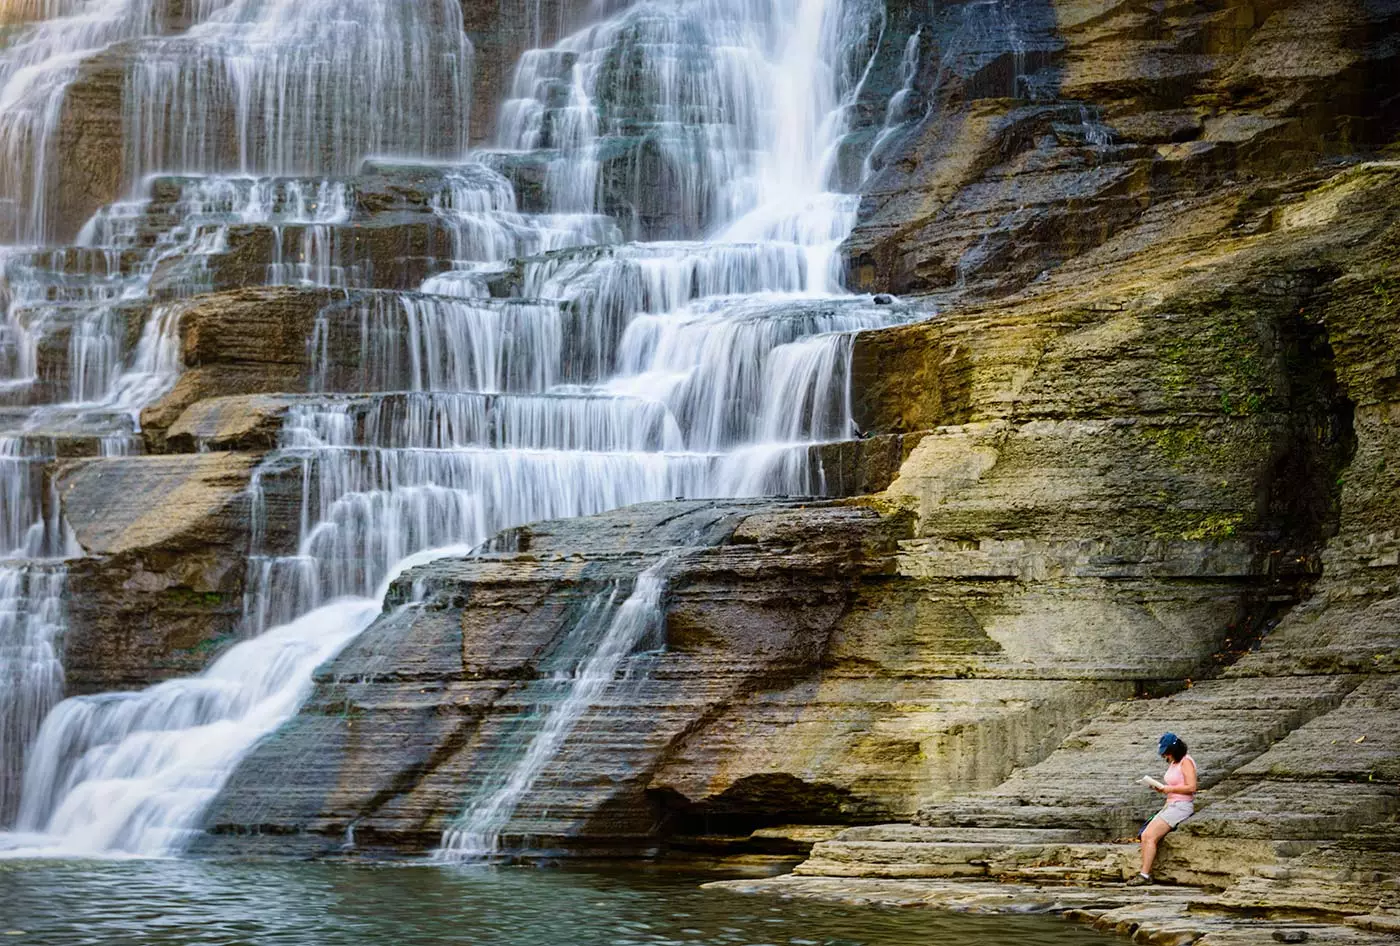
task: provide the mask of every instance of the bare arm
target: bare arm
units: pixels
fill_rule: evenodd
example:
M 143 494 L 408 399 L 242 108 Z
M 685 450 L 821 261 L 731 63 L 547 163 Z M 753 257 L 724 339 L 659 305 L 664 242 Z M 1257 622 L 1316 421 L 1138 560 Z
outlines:
M 1175 789 L 1176 793 L 1195 795 L 1198 790 L 1198 773 L 1193 760 L 1188 757 L 1182 761 L 1181 772 L 1185 783 Z

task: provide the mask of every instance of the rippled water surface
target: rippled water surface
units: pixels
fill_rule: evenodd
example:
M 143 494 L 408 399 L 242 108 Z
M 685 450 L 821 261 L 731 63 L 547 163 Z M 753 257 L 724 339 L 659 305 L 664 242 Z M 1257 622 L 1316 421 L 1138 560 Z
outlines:
M 495 870 L 177 861 L 135 861 L 99 863 L 14 862 L 0 865 L 0 943 L 21 944 L 221 944 L 328 946 L 471 944 L 478 946 L 622 946 L 770 944 L 774 946 L 1084 946 L 1113 942 L 1062 920 L 1042 917 L 963 917 L 918 910 L 877 910 L 754 897 L 697 889 L 697 879 L 666 874 L 554 871 L 525 868 Z

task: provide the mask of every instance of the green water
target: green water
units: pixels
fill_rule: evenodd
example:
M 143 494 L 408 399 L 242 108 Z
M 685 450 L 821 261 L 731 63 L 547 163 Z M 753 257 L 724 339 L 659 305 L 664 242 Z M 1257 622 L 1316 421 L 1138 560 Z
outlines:
M 472 944 L 487 946 L 820 946 L 1103 946 L 1109 940 L 1062 920 L 1044 917 L 970 917 L 926 911 L 844 907 L 699 890 L 698 878 L 646 872 L 590 872 L 518 868 L 491 870 L 231 862 L 161 861 L 41 863 L 0 861 L 0 934 L 0 945 L 179 944 L 334 946 Z

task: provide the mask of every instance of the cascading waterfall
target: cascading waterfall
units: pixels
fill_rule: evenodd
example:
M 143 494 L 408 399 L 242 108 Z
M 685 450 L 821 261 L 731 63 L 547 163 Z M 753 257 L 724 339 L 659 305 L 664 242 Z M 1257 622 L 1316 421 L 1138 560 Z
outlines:
M 48 715 L 29 754 L 20 819 L 23 850 L 164 854 L 179 851 L 243 753 L 300 705 L 315 667 L 372 621 L 386 580 L 410 562 L 471 548 L 506 526 L 676 497 L 822 493 L 821 443 L 852 437 L 848 366 L 852 333 L 915 317 L 910 308 L 839 294 L 834 251 L 854 223 L 856 197 L 832 191 L 834 155 L 884 18 L 877 0 L 684 0 L 636 3 L 520 61 L 495 146 L 447 169 L 429 210 L 451 233 L 453 257 L 416 292 L 359 289 L 368 274 L 344 262 L 336 242 L 355 214 L 351 181 L 265 177 L 268 172 L 347 170 L 347 160 L 379 148 L 429 157 L 450 152 L 465 119 L 455 3 L 380 3 L 353 25 L 363 0 L 299 4 L 228 0 L 196 5 L 188 31 L 144 41 L 127 79 L 128 169 L 182 171 L 184 178 L 156 179 L 143 197 L 104 209 L 83 232 L 89 269 L 73 288 L 83 319 L 120 321 L 130 300 L 156 297 L 138 349 L 124 358 L 95 350 L 80 390 L 41 391 L 35 371 L 12 382 L 24 403 L 54 405 L 46 423 L 57 424 L 79 404 L 120 419 L 116 433 L 131 434 L 139 408 L 168 389 L 179 372 L 178 325 L 185 304 L 208 286 L 205 260 L 224 249 L 230 224 L 268 227 L 278 250 L 265 281 L 347 288 L 320 313 L 307 344 L 314 368 L 309 389 L 285 415 L 280 443 L 255 472 L 242 642 L 195 679 L 65 702 Z M 580 650 L 540 731 L 491 795 L 468 800 L 449 850 L 493 850 L 513 811 L 655 621 L 663 579 L 649 570 L 623 605 L 609 597 L 579 629 Z M 12 276 L 9 328 L 15 364 L 36 364 L 44 332 L 13 300 L 43 303 Z M 269 526 L 271 484 L 291 482 L 302 498 L 294 545 Z M 296 38 L 332 50 L 322 61 L 293 59 Z M 21 253 L 7 264 L 16 273 L 33 259 Z M 429 129 L 444 108 L 452 121 Z
M 473 277 L 506 261 L 579 246 L 620 242 L 621 232 L 613 218 L 595 213 L 520 214 L 514 188 L 506 178 L 484 165 L 469 165 L 449 172 L 444 188 L 432 198 L 432 209 L 448 223 L 453 237 L 453 270 L 429 279 L 423 287 L 425 292 L 467 297 L 489 295 L 489 292 L 454 288 L 471 285 Z
M 62 699 L 64 679 L 59 653 L 66 571 L 62 559 L 75 552 L 75 543 L 59 517 L 57 498 L 43 476 L 43 465 L 52 454 L 52 447 L 42 442 L 32 443 L 21 437 L 0 437 L 0 718 L 0 825 L 11 821 L 20 801 L 20 781 L 30 746 L 45 715 Z
M 421 0 L 415 3 L 386 3 L 381 0 L 318 0 L 290 3 L 273 0 L 227 0 L 209 6 L 208 14 L 182 34 L 151 40 L 131 65 L 126 85 L 127 166 L 134 178 L 165 169 L 305 174 L 349 172 L 365 155 L 393 153 L 443 157 L 458 155 L 466 147 L 471 51 L 462 29 L 461 6 L 454 0 Z
M 68 248 L 11 247 L 2 250 L 4 322 L 0 326 L 0 405 L 26 409 L 6 414 L 14 436 L 0 436 L 0 545 L 0 826 L 10 822 L 20 790 L 19 769 L 28 755 L 31 775 L 53 743 L 43 735 L 29 752 L 39 722 L 62 695 L 63 560 L 84 554 L 65 525 L 45 472 L 55 438 L 87 438 L 100 456 L 122 456 L 140 448 L 134 434 L 140 409 L 169 389 L 180 371 L 178 331 L 185 300 L 209 288 L 204 260 L 225 249 L 230 225 L 263 225 L 296 233 L 295 261 L 273 258 L 265 281 L 353 286 L 361 275 L 335 265 L 330 228 L 348 218 L 347 189 L 341 182 L 267 177 L 279 171 L 346 173 L 371 152 L 451 157 L 464 150 L 471 54 L 454 0 L 420 3 L 337 0 L 294 4 L 267 0 L 198 0 L 177 5 L 139 0 L 46 0 L 7 7 L 0 79 L 0 239 L 35 245 L 53 234 L 53 205 L 66 156 L 56 150 L 70 90 L 91 63 L 121 63 L 125 155 L 115 155 L 133 195 L 98 211 Z M 23 823 L 63 830 L 56 785 L 26 790 Z M 62 762 L 68 774 L 102 770 L 98 758 L 118 745 L 88 726 L 92 752 Z M 173 711 L 141 715 L 143 732 L 157 715 L 173 733 L 195 716 Z M 128 827 L 107 838 L 110 847 L 150 850 Z M 138 343 L 128 352 L 131 319 L 145 319 Z M 149 799 L 131 807 L 133 825 L 149 814 Z M 124 751 L 159 755 L 150 739 Z M 297 667 L 291 687 L 307 675 L 315 661 Z M 147 173 L 172 170 L 186 176 L 156 180 Z M 71 756 L 83 740 L 63 742 Z M 110 796 L 99 803 L 123 810 Z M 243 171 L 238 178 L 209 173 Z M 100 834 L 87 849 L 103 847 Z
M 200 258 L 219 247 L 231 223 L 309 222 L 318 219 L 295 194 L 299 185 L 263 180 L 192 179 L 184 184 L 172 206 L 176 224 L 151 235 L 139 232 L 141 213 L 151 214 L 151 200 L 119 203 L 96 216 L 85 229 L 76 267 L 57 266 L 75 251 L 40 251 L 9 256 L 5 271 L 8 303 L 3 327 L 6 376 L 0 382 L 0 392 L 9 402 L 32 405 L 19 435 L 0 438 L 0 685 L 0 824 L 10 823 L 19 810 L 22 772 L 45 716 L 63 697 L 64 681 L 60 658 L 67 560 L 84 554 L 63 522 L 53 485 L 45 481 L 45 467 L 54 457 L 54 436 L 97 436 L 103 457 L 131 453 L 139 409 L 168 390 L 180 370 L 178 329 L 185 298 L 199 292 Z M 186 271 L 178 280 L 166 276 L 175 300 L 154 305 L 135 348 L 127 355 L 121 340 L 127 331 L 125 304 L 145 298 L 158 266 L 174 260 Z M 39 370 L 47 337 L 67 332 L 67 384 L 46 383 Z M 125 273 L 119 260 L 136 250 L 140 260 Z
M 66 576 L 62 564 L 44 565 L 33 564 L 22 566 L 0 565 L 0 819 L 8 822 L 18 810 L 22 777 L 28 749 L 47 713 L 59 702 L 63 693 L 63 671 L 58 652 L 58 635 L 63 623 L 62 596 Z
M 460 5 L 454 0 L 386 3 L 379 0 L 208 0 L 172 5 L 149 0 L 53 0 L 37 10 L 33 21 L 21 24 L 0 54 L 0 153 L 8 159 L 0 173 L 0 204 L 12 211 L 9 232 L 18 242 L 40 242 L 50 235 L 57 136 L 67 95 L 85 63 L 105 52 L 127 64 L 123 80 L 124 170 L 128 184 L 162 171 L 309 174 L 349 173 L 365 155 L 392 153 L 451 158 L 465 150 L 472 51 L 463 31 Z
M 836 141 L 843 131 L 843 32 L 853 21 L 851 8 L 816 0 L 779 10 L 721 3 L 683 4 L 681 17 L 658 19 L 654 6 L 642 5 L 600 27 L 526 57 L 504 115 L 505 142 L 521 148 L 553 147 L 545 191 L 553 206 L 578 212 L 597 207 L 604 126 L 595 103 L 609 99 L 608 51 L 619 47 L 646 62 L 667 57 L 694 35 L 744 36 L 744 46 L 733 59 L 696 57 L 700 70 L 676 87 L 675 72 L 653 66 L 643 81 L 657 83 L 657 106 L 695 107 L 689 93 L 712 105 L 739 88 L 733 124 L 696 130 L 662 107 L 642 116 L 662 131 L 648 134 L 671 178 L 684 228 L 722 229 L 719 243 L 640 244 L 526 264 L 526 294 L 568 299 L 586 335 L 581 362 L 605 377 L 603 392 L 663 404 L 691 452 L 720 458 L 708 490 L 729 495 L 813 490 L 807 453 L 793 444 L 851 436 L 847 332 L 889 324 L 894 314 L 821 296 L 835 287 L 833 254 L 854 223 L 855 198 L 827 191 Z M 602 623 L 607 629 L 573 670 L 566 670 L 558 702 L 540 708 L 540 727 L 499 778 L 487 782 L 445 832 L 437 858 L 454 861 L 496 856 L 517 806 L 557 758 L 565 742 L 651 627 L 661 623 L 662 564 L 643 572 L 632 595 L 610 620 L 612 591 L 602 593 L 584 611 L 568 639 L 588 639 Z M 567 72 L 567 103 L 551 112 L 547 99 Z
M 40 243 L 49 233 L 48 205 L 52 196 L 51 176 L 57 157 L 54 147 L 65 96 L 83 61 L 111 45 L 160 28 L 155 0 L 52 0 L 30 10 L 17 11 L 15 33 L 0 52 L 0 205 L 4 210 L 0 231 L 9 242 Z
M 0 856 L 89 856 L 116 852 L 148 856 L 166 855 L 182 849 L 199 826 L 199 818 L 236 763 L 255 742 L 294 714 L 311 690 L 313 671 L 379 617 L 387 580 L 378 597 L 349 599 L 328 604 L 229 650 L 198 677 L 170 681 L 139 693 L 116 693 L 65 700 L 45 719 L 25 772 L 17 832 L 0 845 Z M 403 571 L 422 560 L 410 556 L 400 564 Z

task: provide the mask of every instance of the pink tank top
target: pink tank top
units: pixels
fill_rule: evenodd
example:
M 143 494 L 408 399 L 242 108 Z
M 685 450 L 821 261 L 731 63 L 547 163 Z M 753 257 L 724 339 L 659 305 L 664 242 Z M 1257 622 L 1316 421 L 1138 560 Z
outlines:
M 1171 763 L 1168 768 L 1165 775 L 1164 782 L 1169 788 L 1184 785 L 1186 780 L 1182 770 L 1182 763 Z M 1166 796 L 1167 803 L 1186 802 L 1192 802 L 1194 798 L 1194 793 L 1175 793 L 1169 792 Z M 1181 761 L 1191 760 L 1195 767 L 1194 759 L 1189 754 Z

